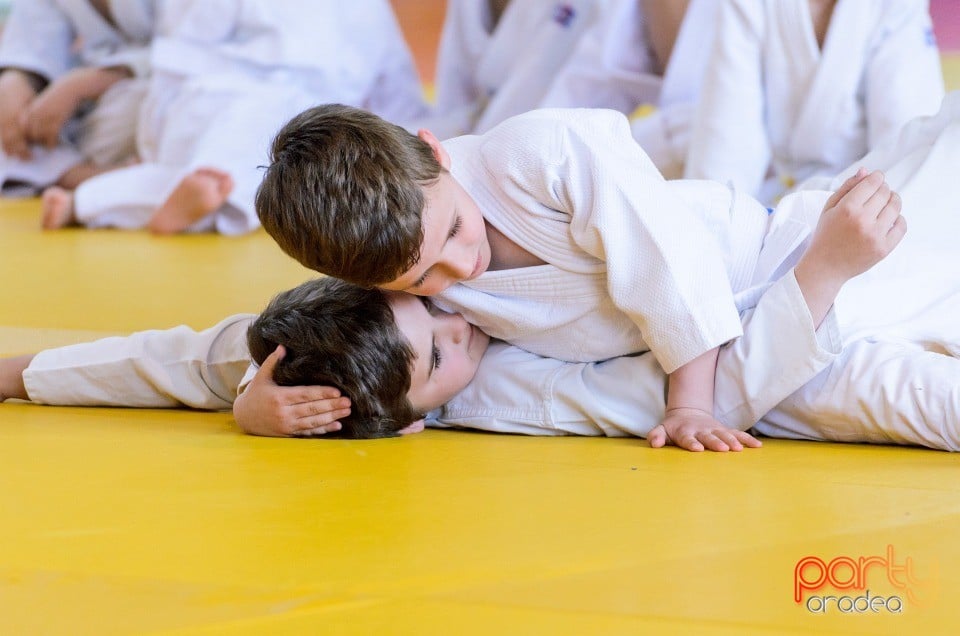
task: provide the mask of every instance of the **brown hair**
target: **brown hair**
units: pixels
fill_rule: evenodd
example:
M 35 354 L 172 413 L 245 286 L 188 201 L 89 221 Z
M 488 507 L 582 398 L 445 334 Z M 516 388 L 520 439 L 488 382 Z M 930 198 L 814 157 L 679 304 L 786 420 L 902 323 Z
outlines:
M 421 219 L 425 203 L 423 187 L 435 182 L 442 169 L 427 142 L 365 110 L 337 104 L 330 104 L 309 109 L 288 122 L 276 137 L 271 147 L 270 162 L 256 196 L 256 209 L 262 225 L 286 253 L 307 267 L 367 288 L 394 280 L 417 263 L 423 234 Z
M 415 412 L 407 397 L 411 382 L 411 371 L 415 353 L 397 325 L 385 294 L 376 289 L 364 289 L 335 278 L 322 278 L 309 281 L 274 297 L 248 330 L 248 345 L 252 358 L 259 364 L 282 343 L 288 351 L 275 369 L 274 380 L 277 384 L 289 386 L 323 385 L 336 387 L 351 400 L 351 415 L 339 420 L 342 426 L 339 436 L 353 438 L 393 437 L 402 428 L 423 416 Z

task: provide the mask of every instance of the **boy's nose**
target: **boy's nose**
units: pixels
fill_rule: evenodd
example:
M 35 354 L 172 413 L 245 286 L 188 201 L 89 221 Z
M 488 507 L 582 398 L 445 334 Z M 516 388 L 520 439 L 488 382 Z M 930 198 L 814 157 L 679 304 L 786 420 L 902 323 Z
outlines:
M 454 344 L 459 344 L 466 341 L 469 337 L 470 327 L 469 323 L 459 314 L 447 314 L 444 318 L 450 337 Z
M 476 264 L 476 259 L 471 250 L 466 249 L 458 250 L 448 263 L 448 267 L 449 275 L 454 278 L 459 282 L 469 279 L 475 268 Z

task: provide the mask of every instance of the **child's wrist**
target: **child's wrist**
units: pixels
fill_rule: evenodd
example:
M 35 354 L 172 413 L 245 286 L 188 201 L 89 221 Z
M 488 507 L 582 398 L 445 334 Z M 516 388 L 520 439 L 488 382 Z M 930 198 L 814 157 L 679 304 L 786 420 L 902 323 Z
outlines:
M 688 413 L 703 414 L 713 418 L 712 410 L 699 406 L 688 406 L 684 405 L 670 406 L 668 405 L 665 411 L 665 415 L 670 415 Z
M 802 292 L 829 296 L 831 299 L 836 297 L 844 284 L 849 280 L 850 276 L 831 267 L 826 267 L 815 258 L 810 256 L 809 252 L 802 257 L 794 268 L 794 275 Z

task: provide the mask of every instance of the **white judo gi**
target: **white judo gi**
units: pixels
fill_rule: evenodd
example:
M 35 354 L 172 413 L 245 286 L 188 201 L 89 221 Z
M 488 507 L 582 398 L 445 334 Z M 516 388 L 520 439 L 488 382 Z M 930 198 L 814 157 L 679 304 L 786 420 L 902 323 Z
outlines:
M 755 275 L 773 281 L 740 294 L 744 335 L 720 348 L 715 393 L 715 416 L 728 425 L 746 429 L 755 421 L 754 433 L 781 438 L 912 445 L 955 451 L 960 450 L 960 274 L 955 238 L 960 234 L 960 184 L 956 171 L 960 161 L 960 94 L 949 94 L 936 117 L 918 118 L 904 128 L 899 138 L 881 146 L 834 181 L 835 188 L 860 165 L 885 171 L 891 186 L 901 194 L 909 229 L 902 243 L 880 264 L 846 284 L 824 322 L 816 331 L 791 269 L 815 225 L 828 192 L 803 192 L 786 196 L 772 216 Z M 434 424 L 521 434 L 645 436 L 663 417 L 666 376 L 650 352 L 593 363 L 565 363 L 501 343 L 492 343 L 472 383 L 434 415 Z M 796 242 L 798 248 L 783 256 L 784 247 Z
M 634 137 L 662 173 L 669 179 L 681 176 L 688 148 L 689 133 L 708 58 L 720 0 L 693 0 L 689 3 L 669 59 L 661 76 L 649 42 L 649 24 L 645 21 L 642 0 L 616 0 L 605 12 L 597 26 L 586 31 L 568 62 L 559 70 L 540 105 L 555 107 L 611 108 L 629 115 L 640 106 L 652 106 L 653 112 L 634 121 L 632 127 Z
M 807 0 L 724 0 L 716 25 L 714 46 L 695 118 L 685 177 L 730 181 L 768 204 L 797 184 L 818 176 L 831 178 L 877 145 L 895 136 L 910 119 L 936 112 L 945 93 L 939 55 L 934 38 L 927 0 L 840 0 L 835 6 L 822 50 L 818 46 Z
M 594 361 L 650 349 L 669 373 L 709 350 L 742 334 L 732 291 L 746 290 L 753 284 L 758 257 L 770 221 L 763 206 L 717 183 L 666 181 L 631 137 L 627 117 L 615 111 L 590 109 L 546 109 L 514 117 L 484 135 L 460 137 L 443 143 L 451 158 L 451 173 L 477 203 L 487 222 L 518 245 L 547 263 L 541 266 L 486 272 L 477 278 L 452 286 L 435 297 L 438 306 L 459 313 L 489 334 L 544 356 L 573 361 Z
M 336 102 L 368 108 L 391 120 L 410 120 L 426 112 L 412 57 L 386 0 L 361 0 L 349 3 L 305 3 L 294 0 L 211 0 L 200 3 L 189 0 L 166 0 L 152 55 L 154 76 L 141 114 L 137 140 L 142 163 L 95 177 L 82 184 L 75 194 L 75 212 L 79 222 L 90 227 L 118 227 L 128 229 L 143 227 L 184 176 L 199 167 L 214 167 L 232 174 L 235 186 L 226 204 L 188 229 L 235 235 L 259 228 L 253 202 L 273 136 L 287 121 L 304 110 L 321 103 Z
M 437 58 L 436 79 L 436 101 L 433 114 L 420 123 L 442 139 L 473 132 L 483 132 L 511 116 L 547 105 L 574 106 L 568 103 L 546 104 L 543 99 L 562 66 L 573 56 L 578 42 L 587 31 L 596 25 L 606 8 L 614 0 L 577 0 L 562 2 L 539 0 L 512 0 L 504 11 L 497 26 L 493 27 L 489 4 L 486 0 L 449 0 Z
M 8 181 L 20 182 L 37 189 L 53 184 L 70 168 L 87 160 L 97 165 L 111 165 L 135 154 L 135 132 L 140 103 L 147 89 L 146 77 L 149 71 L 149 52 L 158 0 L 131 0 L 109 3 L 113 25 L 108 21 L 86 0 L 18 0 L 13 5 L 0 39 L 0 68 L 16 68 L 35 73 L 52 82 L 76 67 L 127 67 L 134 77 L 116 83 L 100 97 L 92 108 L 81 113 L 68 122 L 61 134 L 61 144 L 52 150 L 33 145 L 30 161 L 8 156 L 0 149 L 0 185 Z

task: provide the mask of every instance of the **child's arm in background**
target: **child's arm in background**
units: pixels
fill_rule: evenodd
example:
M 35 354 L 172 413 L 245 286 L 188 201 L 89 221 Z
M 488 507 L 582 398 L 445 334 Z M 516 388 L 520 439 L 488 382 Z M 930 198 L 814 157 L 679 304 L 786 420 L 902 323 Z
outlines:
M 310 437 L 340 430 L 341 426 L 337 420 L 350 414 L 350 400 L 342 396 L 336 388 L 320 386 L 285 387 L 277 385 L 273 380 L 273 370 L 286 353 L 282 344 L 265 359 L 253 378 L 236 399 L 233 406 L 234 417 L 239 427 L 247 434 L 276 437 L 293 436 Z
M 22 113 L 20 123 L 28 141 L 52 148 L 58 146 L 60 133 L 64 124 L 77 110 L 84 101 L 97 99 L 118 81 L 132 76 L 130 69 L 123 67 L 100 68 L 96 67 L 84 67 L 70 71 L 53 82 L 28 104 Z
M 55 0 L 20 0 L 13 3 L 3 29 L 3 36 L 0 41 L 0 132 L 6 153 L 22 159 L 31 159 L 29 141 L 20 116 L 33 100 L 48 84 L 67 72 L 76 61 L 72 48 L 76 39 L 76 33 L 70 20 Z
M 42 77 L 31 72 L 18 69 L 6 69 L 0 75 L 0 141 L 5 154 L 28 161 L 32 156 L 30 150 L 25 129 L 20 118 L 46 83 Z

